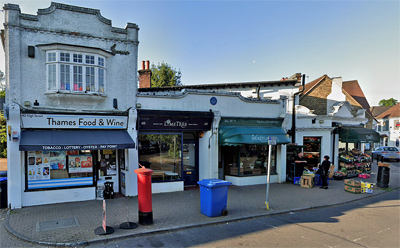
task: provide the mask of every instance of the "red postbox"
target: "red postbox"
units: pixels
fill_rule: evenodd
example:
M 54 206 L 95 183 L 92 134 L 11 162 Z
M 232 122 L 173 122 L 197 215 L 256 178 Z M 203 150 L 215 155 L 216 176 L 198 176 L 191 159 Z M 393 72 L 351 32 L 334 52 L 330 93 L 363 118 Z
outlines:
M 138 203 L 139 219 L 139 223 L 142 225 L 149 225 L 153 224 L 152 200 L 151 179 L 151 175 L 153 172 L 153 170 L 144 167 L 140 165 L 142 167 L 140 168 L 135 170 L 136 175 L 137 173 L 138 181 Z

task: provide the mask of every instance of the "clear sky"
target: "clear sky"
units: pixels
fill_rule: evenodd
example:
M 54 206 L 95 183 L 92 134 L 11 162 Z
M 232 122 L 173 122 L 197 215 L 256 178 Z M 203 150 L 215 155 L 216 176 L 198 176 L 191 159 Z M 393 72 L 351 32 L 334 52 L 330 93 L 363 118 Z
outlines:
M 376 106 L 380 100 L 394 98 L 400 101 L 400 4 L 398 0 L 386 1 L 343 0 L 331 1 L 320 0 L 302 1 L 291 0 L 271 1 L 266 0 L 254 1 L 173 1 L 95 0 L 58 0 L 57 2 L 91 8 L 100 9 L 102 16 L 112 20 L 112 26 L 123 28 L 128 21 L 139 25 L 139 66 L 141 60 L 149 60 L 153 63 L 165 62 L 182 71 L 182 84 L 200 84 L 278 80 L 298 72 L 308 75 L 307 83 L 325 74 L 331 77 L 342 77 L 344 81 L 358 80 L 371 106 Z M 1 0 L 1 7 L 6 3 L 19 4 L 22 13 L 36 14 L 38 9 L 50 7 L 50 0 Z M 0 70 L 4 71 L 4 54 L 2 49 L 0 55 Z M 0 12 L 0 21 L 4 23 L 4 12 Z

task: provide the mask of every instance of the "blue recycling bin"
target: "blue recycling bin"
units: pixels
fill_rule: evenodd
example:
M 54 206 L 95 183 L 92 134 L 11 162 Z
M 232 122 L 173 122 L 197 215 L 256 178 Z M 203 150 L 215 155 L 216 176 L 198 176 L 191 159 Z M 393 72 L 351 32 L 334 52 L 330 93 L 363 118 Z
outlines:
M 7 177 L 0 177 L 0 208 L 7 208 Z
M 205 179 L 198 182 L 200 186 L 200 207 L 201 213 L 209 217 L 215 217 L 228 214 L 227 207 L 227 201 L 229 185 L 233 184 L 230 182 L 218 179 Z

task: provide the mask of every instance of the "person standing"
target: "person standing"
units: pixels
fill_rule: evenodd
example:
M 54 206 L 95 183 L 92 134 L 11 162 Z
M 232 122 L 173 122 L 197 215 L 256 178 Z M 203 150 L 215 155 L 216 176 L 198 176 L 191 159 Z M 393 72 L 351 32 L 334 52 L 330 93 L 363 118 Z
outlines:
M 329 170 L 331 163 L 329 160 L 331 158 L 327 155 L 325 155 L 322 164 L 319 164 L 319 168 L 318 171 L 321 178 L 322 184 L 323 185 L 319 188 L 328 189 L 327 179 L 329 174 Z
M 303 153 L 301 152 L 299 152 L 297 156 L 295 158 L 295 177 L 299 177 L 302 176 L 304 168 L 307 164 L 307 162 L 305 158 L 303 157 Z

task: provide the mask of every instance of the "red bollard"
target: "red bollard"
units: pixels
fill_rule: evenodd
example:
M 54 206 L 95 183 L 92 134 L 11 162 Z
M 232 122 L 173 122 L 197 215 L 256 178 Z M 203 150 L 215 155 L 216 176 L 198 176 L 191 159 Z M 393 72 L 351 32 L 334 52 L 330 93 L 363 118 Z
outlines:
M 137 173 L 138 181 L 138 199 L 139 219 L 139 223 L 142 225 L 149 225 L 153 224 L 152 200 L 151 179 L 151 175 L 153 172 L 153 170 L 144 167 L 140 165 L 142 167 L 140 168 L 135 170 L 136 175 Z

